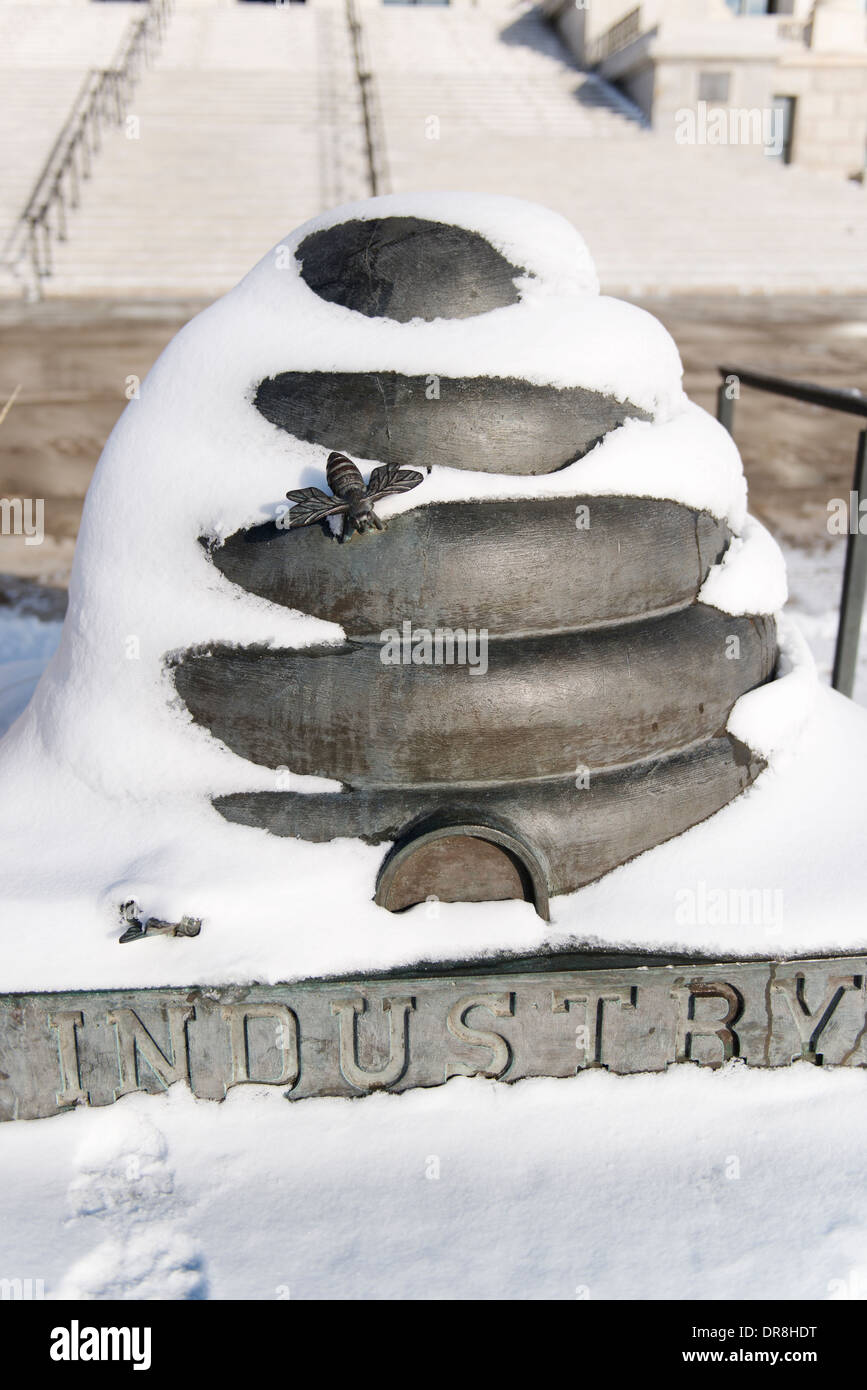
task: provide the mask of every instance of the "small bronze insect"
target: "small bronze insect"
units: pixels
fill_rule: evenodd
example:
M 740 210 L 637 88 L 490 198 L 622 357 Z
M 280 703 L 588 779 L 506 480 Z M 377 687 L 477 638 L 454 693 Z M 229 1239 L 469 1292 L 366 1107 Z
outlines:
M 423 481 L 423 474 L 392 464 L 374 468 L 366 485 L 359 469 L 347 455 L 333 451 L 327 459 L 326 478 L 333 496 L 314 486 L 287 492 L 286 497 L 295 504 L 288 518 L 288 529 L 314 524 L 332 515 L 343 517 L 341 537 L 345 537 L 348 524 L 358 533 L 375 529 L 384 530 L 385 526 L 375 513 L 373 504 L 384 497 L 409 491 Z
M 200 934 L 202 926 L 202 920 L 183 915 L 179 923 L 171 923 L 155 918 L 149 918 L 145 924 L 140 908 L 134 900 L 130 900 L 120 905 L 121 921 L 128 926 L 119 939 L 121 945 L 150 936 L 159 935 L 168 935 L 178 937 L 194 937 Z

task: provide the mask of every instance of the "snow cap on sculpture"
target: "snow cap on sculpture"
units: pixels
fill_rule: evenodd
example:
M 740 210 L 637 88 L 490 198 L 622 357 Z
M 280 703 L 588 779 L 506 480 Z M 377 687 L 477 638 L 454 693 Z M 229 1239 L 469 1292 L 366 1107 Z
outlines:
M 727 432 L 683 395 L 679 355 L 667 331 L 647 312 L 601 294 L 585 242 L 563 218 L 515 199 L 449 194 L 382 198 L 328 212 L 284 238 L 231 293 L 187 325 L 167 348 L 112 432 L 87 497 L 62 645 L 3 755 L 34 748 L 116 812 L 117 847 L 98 893 L 107 902 L 135 895 L 142 871 L 157 914 L 171 921 L 200 906 L 174 888 L 185 846 L 185 879 L 198 859 L 179 828 L 169 848 L 122 835 L 131 807 L 172 809 L 206 845 L 266 884 L 286 861 L 296 895 L 336 840 L 355 846 L 356 879 L 337 877 L 330 890 L 356 905 L 378 895 L 391 842 L 399 853 L 409 828 L 460 811 L 464 825 L 486 826 L 539 905 L 648 847 L 646 817 L 626 773 L 650 757 L 667 760 L 671 803 L 690 807 L 689 817 L 654 824 L 674 835 L 724 804 L 757 774 L 761 761 L 720 736 L 735 701 L 768 683 L 777 651 L 773 615 L 786 597 L 780 553 L 758 525 L 748 521 L 741 459 Z M 489 633 L 496 642 L 485 678 L 448 690 L 439 683 L 464 668 L 408 665 L 416 684 L 379 662 L 378 635 L 409 625 Z M 589 766 L 610 855 L 574 843 L 576 765 Z M 665 710 L 600 706 L 587 672 L 607 670 L 602 687 L 646 695 L 678 685 Z M 743 636 L 745 660 L 718 662 L 720 628 Z M 619 667 L 627 627 L 643 644 L 626 681 Z M 702 767 L 678 759 L 686 748 L 701 749 Z M 593 520 L 578 532 L 578 504 Z M 558 805 L 539 799 L 558 783 Z M 542 822 L 560 827 L 549 844 Z

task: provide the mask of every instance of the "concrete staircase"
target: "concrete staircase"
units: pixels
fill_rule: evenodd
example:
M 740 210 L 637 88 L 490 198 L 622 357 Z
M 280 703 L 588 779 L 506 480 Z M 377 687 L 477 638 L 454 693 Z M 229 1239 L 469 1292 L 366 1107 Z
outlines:
M 5 4 L 0 4 L 0 148 L 4 151 L 3 176 L 0 180 L 0 250 L 4 246 L 64 122 L 89 68 L 109 66 L 130 18 L 142 12 L 139 4 L 94 4 L 88 7 L 57 4 Z
M 363 12 L 385 125 L 392 185 L 395 190 L 443 188 L 514 193 L 545 203 L 566 215 L 585 234 L 606 290 L 633 294 L 715 289 L 743 293 L 867 291 L 867 189 L 778 164 L 756 149 L 677 145 L 672 138 L 644 129 L 638 112 L 610 86 L 577 70 L 565 49 L 537 12 L 487 1 L 477 6 L 441 8 L 364 5 Z
M 130 114 L 137 121 L 109 134 L 71 226 L 70 240 L 56 248 L 55 273 L 44 288 L 47 295 L 218 295 L 237 281 L 281 236 L 325 206 L 367 193 L 358 97 L 343 12 L 330 7 L 238 5 L 233 8 L 181 8 L 172 16 L 160 54 L 135 93 Z
M 612 88 L 577 69 L 556 35 L 536 12 L 498 0 L 437 6 L 384 5 L 378 0 L 356 0 L 384 136 L 386 183 L 395 191 L 443 188 L 512 193 L 563 211 L 586 235 L 606 290 L 629 294 L 706 290 L 753 292 L 867 292 L 867 195 L 862 187 L 774 164 L 759 152 L 682 145 L 646 129 L 639 112 Z M 230 287 L 286 232 L 325 206 L 366 195 L 368 188 L 358 91 L 343 0 L 312 0 L 303 6 L 180 2 L 154 68 L 144 75 L 133 100 L 137 139 L 120 130 L 109 135 L 45 290 L 49 296 L 215 295 Z M 15 99 L 50 124 L 50 104 L 33 88 Z M 75 5 L 66 10 L 79 19 L 138 6 Z M 53 113 L 58 128 L 67 109 L 65 94 Z

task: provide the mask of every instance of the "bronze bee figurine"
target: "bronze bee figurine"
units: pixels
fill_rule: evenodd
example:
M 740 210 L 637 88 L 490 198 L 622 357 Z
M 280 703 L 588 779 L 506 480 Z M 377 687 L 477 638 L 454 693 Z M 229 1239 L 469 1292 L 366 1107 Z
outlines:
M 179 937 L 194 937 L 200 934 L 202 926 L 202 920 L 183 915 L 179 923 L 171 923 L 150 917 L 145 924 L 143 920 L 141 910 L 133 899 L 120 905 L 121 921 L 127 924 L 127 928 L 119 938 L 119 943 L 124 944 L 150 936 L 159 935 L 167 935 Z
M 327 459 L 326 478 L 333 496 L 314 486 L 287 492 L 286 497 L 294 503 L 288 521 L 289 529 L 315 524 L 332 515 L 343 517 L 341 539 L 350 526 L 349 535 L 375 529 L 384 530 L 385 526 L 374 511 L 374 503 L 384 497 L 409 491 L 423 481 L 423 474 L 392 464 L 374 468 L 366 485 L 359 469 L 347 455 L 333 451 Z

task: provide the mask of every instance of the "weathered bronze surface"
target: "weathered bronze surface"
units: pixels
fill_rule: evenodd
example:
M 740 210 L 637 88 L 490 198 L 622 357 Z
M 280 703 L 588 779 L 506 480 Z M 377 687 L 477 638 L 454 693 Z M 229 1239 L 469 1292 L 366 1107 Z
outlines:
M 532 886 L 521 858 L 485 834 L 471 834 L 472 827 L 452 827 L 409 845 L 404 859 L 392 860 L 385 866 L 376 900 L 390 911 L 398 911 L 425 900 L 450 902 L 459 901 L 476 902 L 514 899 L 534 901 Z
M 690 828 L 728 803 L 754 780 L 764 764 L 726 735 L 669 758 L 657 758 L 584 779 L 578 776 L 483 786 L 457 785 L 446 788 L 359 788 L 331 794 L 292 793 L 284 791 L 234 794 L 215 799 L 214 806 L 228 820 L 265 829 L 277 835 L 323 842 L 337 837 L 359 837 L 374 843 L 409 844 L 432 828 L 485 825 L 510 835 L 530 850 L 545 879 L 545 896 L 569 892 L 601 876 L 617 865 Z M 439 878 L 419 898 L 438 895 Z M 533 900 L 544 917 L 548 912 L 534 891 Z
M 638 968 L 626 961 L 558 970 L 551 960 L 543 973 L 482 966 L 471 973 L 416 973 L 388 979 L 354 979 L 291 984 L 0 996 L 0 1118 L 10 1120 L 54 1115 L 82 1105 L 102 1106 L 134 1091 L 159 1092 L 175 1084 L 188 1085 L 199 1098 L 222 1100 L 231 1087 L 244 1084 L 278 1087 L 290 1100 L 323 1095 L 351 1097 L 440 1085 L 451 1077 L 479 1075 L 510 1082 L 531 1076 L 565 1077 L 601 1067 L 615 1073 L 658 1072 L 680 1062 L 716 1067 L 736 1059 L 751 1067 L 783 1067 L 797 1060 L 824 1066 L 867 1066 L 867 958 L 848 956 L 823 960 L 771 960 L 719 963 L 693 961 Z
M 282 605 L 340 623 L 350 637 L 376 636 L 408 617 L 419 627 L 484 628 L 493 636 L 554 632 L 612 624 L 686 606 L 694 601 L 710 567 L 721 559 L 731 534 L 723 521 L 673 502 L 619 497 L 577 497 L 424 504 L 424 491 L 418 494 L 419 505 L 390 519 L 386 533 L 359 535 L 350 546 L 337 546 L 321 528 L 282 529 L 272 522 L 233 535 L 209 553 L 213 563 L 232 583 Z
M 514 280 L 527 272 L 510 262 L 476 231 L 419 218 L 393 216 L 373 219 L 353 219 L 313 233 L 302 241 L 296 253 L 303 279 L 319 297 L 370 317 L 381 316 L 405 323 L 414 318 L 429 320 L 437 318 L 463 319 L 517 302 L 520 297 Z
M 637 406 L 588 389 L 541 386 L 513 378 L 425 376 L 414 377 L 387 371 L 372 373 L 287 371 L 259 383 L 254 402 L 264 418 L 301 440 L 368 459 L 417 467 L 437 465 L 503 474 L 540 474 L 552 472 L 586 454 L 602 437 L 628 419 L 648 420 L 648 414 Z
M 776 657 L 773 619 L 733 618 L 701 604 L 679 612 L 621 627 L 489 641 L 484 674 L 467 664 L 384 665 L 378 641 L 292 651 L 213 646 L 203 653 L 187 653 L 173 672 L 177 689 L 197 721 L 235 752 L 255 763 L 334 778 L 351 785 L 430 785 L 565 776 L 579 767 L 595 770 L 682 750 L 723 730 L 734 700 L 770 677 Z M 728 659 L 726 642 L 737 638 L 739 658 Z

